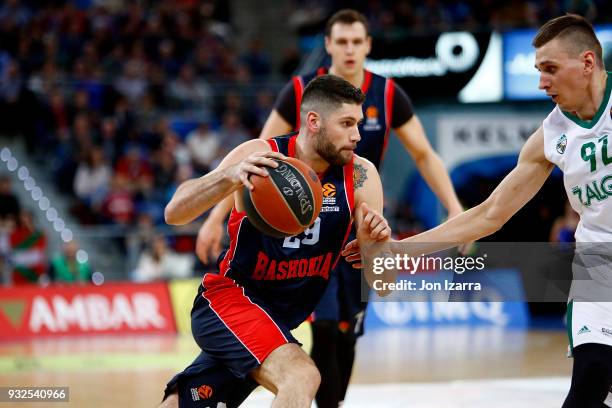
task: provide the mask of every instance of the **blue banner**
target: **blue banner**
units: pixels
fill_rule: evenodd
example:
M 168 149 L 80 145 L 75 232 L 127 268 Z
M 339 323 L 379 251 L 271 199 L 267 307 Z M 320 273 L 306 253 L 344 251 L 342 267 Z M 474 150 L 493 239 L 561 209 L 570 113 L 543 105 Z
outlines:
M 504 301 L 504 299 L 519 299 L 525 297 L 519 273 L 512 269 L 480 271 L 480 281 L 487 290 L 482 292 L 462 293 L 460 298 L 454 293 L 439 293 L 423 291 L 414 294 L 410 301 L 398 301 L 379 299 L 375 293 L 371 294 L 365 321 L 367 330 L 385 328 L 460 325 L 526 328 L 530 320 L 526 301 Z M 447 281 L 462 282 L 470 274 L 460 275 L 450 271 L 427 274 L 427 282 L 431 284 Z M 413 275 L 402 275 L 398 280 L 421 280 L 423 276 Z
M 504 93 L 505 99 L 512 100 L 525 100 L 546 99 L 548 98 L 543 90 L 538 89 L 539 79 L 539 73 L 535 67 L 535 49 L 531 43 L 537 31 L 533 29 L 526 29 L 524 30 L 516 30 L 503 33 L 503 73 Z M 602 45 L 605 66 L 609 68 L 612 63 L 612 25 L 597 25 L 595 28 L 596 33 Z

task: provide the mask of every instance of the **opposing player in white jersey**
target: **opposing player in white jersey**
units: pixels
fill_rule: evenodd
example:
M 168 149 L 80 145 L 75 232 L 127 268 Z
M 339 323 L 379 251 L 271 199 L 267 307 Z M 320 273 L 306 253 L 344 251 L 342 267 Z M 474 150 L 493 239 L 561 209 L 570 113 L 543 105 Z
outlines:
M 532 43 L 536 50 L 535 66 L 540 72 L 539 88 L 545 91 L 557 105 L 540 127 L 527 141 L 520 152 L 517 166 L 509 173 L 485 202 L 433 229 L 402 241 L 404 243 L 418 243 L 418 254 L 435 252 L 453 245 L 447 244 L 473 241 L 496 232 L 539 191 L 556 164 L 564 172 L 564 183 L 571 205 L 581 218 L 575 235 L 577 247 L 574 270 L 586 264 L 576 259 L 581 257 L 580 248 L 597 242 L 604 250 L 591 258 L 596 260 L 591 268 L 586 261 L 592 284 L 586 289 L 598 288 L 600 294 L 585 292 L 573 282 L 568 309 L 568 334 L 574 359 L 571 388 L 562 408 L 602 407 L 612 383 L 612 269 L 610 245 L 612 238 L 612 103 L 610 96 L 612 79 L 605 70 L 602 58 L 602 48 L 590 24 L 580 16 L 568 14 L 554 19 L 542 26 Z M 344 251 L 349 260 L 358 259 L 356 244 L 350 243 Z

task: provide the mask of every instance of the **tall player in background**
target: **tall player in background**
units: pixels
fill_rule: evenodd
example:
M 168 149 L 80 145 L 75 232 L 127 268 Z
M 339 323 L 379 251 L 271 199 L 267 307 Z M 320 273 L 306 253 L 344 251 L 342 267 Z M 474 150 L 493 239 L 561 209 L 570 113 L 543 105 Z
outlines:
M 562 408 L 601 408 L 612 385 L 612 265 L 610 261 L 612 238 L 612 111 L 612 79 L 604 68 L 601 45 L 588 21 L 577 15 L 569 14 L 549 21 L 541 27 L 532 43 L 536 50 L 535 66 L 540 72 L 539 86 L 557 105 L 522 148 L 517 165 L 483 203 L 431 230 L 400 242 L 407 243 L 426 243 L 418 245 L 418 255 L 439 251 L 455 243 L 477 240 L 498 230 L 540 190 L 556 164 L 563 172 L 566 192 L 572 207 L 581 216 L 575 235 L 577 244 L 574 265 L 574 280 L 568 305 L 568 332 L 571 352 L 574 358 L 571 387 Z M 354 243 L 350 243 L 344 253 L 351 260 L 356 249 Z
M 366 18 L 356 11 L 347 9 L 335 13 L 326 24 L 325 45 L 327 53 L 331 56 L 331 66 L 301 77 L 295 77 L 282 90 L 260 136 L 265 139 L 299 129 L 300 125 L 299 107 L 304 87 L 315 77 L 327 73 L 340 76 L 362 90 L 366 97 L 363 107 L 365 120 L 359 127 L 361 139 L 357 146 L 357 154 L 368 159 L 378 168 L 382 162 L 387 144 L 389 132 L 393 129 L 414 160 L 420 173 L 448 211 L 450 217 L 459 214 L 462 210 L 443 162 L 431 147 L 419 120 L 406 93 L 392 81 L 365 70 L 364 63 L 372 45 Z M 363 333 L 363 320 L 366 304 L 361 301 L 360 276 L 344 260 L 339 264 L 324 296 L 312 317 L 313 346 L 311 355 L 321 373 L 322 381 L 316 398 L 319 408 L 336 408 L 344 398 L 352 370 L 356 338 Z M 232 205 L 231 197 L 213 210 L 199 232 L 196 252 L 205 263 L 210 253 L 218 255 L 223 232 L 223 222 Z M 323 190 L 331 201 L 335 200 L 334 190 Z

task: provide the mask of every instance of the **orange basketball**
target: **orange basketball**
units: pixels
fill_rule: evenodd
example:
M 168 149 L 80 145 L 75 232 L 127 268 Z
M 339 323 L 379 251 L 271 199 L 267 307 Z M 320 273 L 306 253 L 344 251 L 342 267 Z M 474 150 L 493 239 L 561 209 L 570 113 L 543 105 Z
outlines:
M 284 160 L 272 159 L 280 163 L 276 169 L 268 168 L 269 176 L 263 177 L 256 175 L 251 175 L 250 180 L 254 187 L 252 191 L 245 187 L 241 195 L 242 203 L 250 222 L 263 233 L 274 237 L 281 238 L 299 234 L 314 223 L 320 212 L 322 204 L 322 188 L 317 174 L 305 163 L 295 158 L 288 158 Z

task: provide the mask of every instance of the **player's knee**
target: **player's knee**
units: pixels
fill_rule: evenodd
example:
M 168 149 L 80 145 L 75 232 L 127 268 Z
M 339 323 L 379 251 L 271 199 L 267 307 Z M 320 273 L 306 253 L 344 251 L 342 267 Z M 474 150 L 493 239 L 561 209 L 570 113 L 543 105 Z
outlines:
M 312 360 L 308 358 L 300 362 L 300 364 L 294 366 L 287 374 L 284 381 L 280 384 L 280 388 L 290 389 L 301 394 L 314 398 L 321 381 L 320 373 Z
M 158 407 L 159 408 L 178 408 L 179 404 L 178 403 L 178 393 L 179 392 L 175 391 L 166 396 L 162 402 Z
M 304 368 L 301 377 L 303 380 L 303 387 L 304 391 L 309 397 L 314 398 L 319 387 L 321 382 L 321 376 L 319 371 L 316 367 L 314 363 L 312 363 L 305 367 Z

